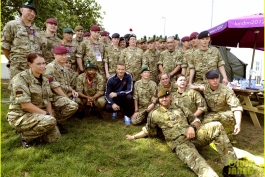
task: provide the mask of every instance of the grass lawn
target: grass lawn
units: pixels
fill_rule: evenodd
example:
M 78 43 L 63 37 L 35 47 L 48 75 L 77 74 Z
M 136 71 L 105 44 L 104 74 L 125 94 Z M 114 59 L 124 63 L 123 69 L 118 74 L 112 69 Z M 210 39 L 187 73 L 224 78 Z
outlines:
M 125 139 L 125 134 L 134 134 L 140 131 L 142 126 L 125 125 L 121 115 L 116 119 L 112 119 L 110 114 L 104 114 L 104 119 L 100 120 L 94 117 L 89 116 L 83 120 L 73 117 L 68 120 L 65 126 L 68 130 L 68 134 L 64 134 L 59 142 L 55 143 L 37 145 L 27 149 L 23 149 L 18 140 L 19 135 L 10 127 L 5 117 L 8 110 L 8 103 L 2 103 L 1 120 L 1 158 L 2 162 L 1 173 L 1 177 L 100 177 L 191 177 L 196 176 L 185 164 L 184 165 L 170 149 L 163 140 L 146 138 L 129 141 Z M 253 126 L 249 115 L 245 115 L 242 124 L 242 132 L 235 138 L 237 142 L 234 147 L 246 150 L 255 155 L 264 156 L 264 138 L 263 128 L 259 129 Z M 208 146 L 200 150 L 202 155 L 216 172 L 221 176 L 222 166 L 219 155 Z M 254 173 L 248 176 L 255 177 L 263 177 L 263 168 L 253 165 Z M 2 84 L 2 93 L 6 91 Z M 263 126 L 263 114 L 260 118 Z M 8 95 L 3 93 L 2 97 Z

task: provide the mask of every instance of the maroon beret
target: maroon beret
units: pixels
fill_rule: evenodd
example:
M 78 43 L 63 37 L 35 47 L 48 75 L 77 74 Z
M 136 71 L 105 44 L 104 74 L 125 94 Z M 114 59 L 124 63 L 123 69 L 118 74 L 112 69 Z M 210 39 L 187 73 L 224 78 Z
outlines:
M 190 39 L 189 36 L 184 36 L 181 40 L 182 42 L 187 41 L 191 40 Z
M 58 25 L 57 19 L 56 21 L 54 18 L 50 18 L 46 20 L 46 23 L 49 23 Z
M 84 37 L 90 37 L 91 34 L 88 32 L 87 31 L 84 35 Z
M 94 25 L 92 26 L 91 26 L 90 30 L 93 31 L 100 31 L 100 27 L 95 25 Z
M 193 32 L 192 34 L 191 32 L 190 39 L 190 40 L 194 38 L 198 38 L 197 37 L 199 33 L 197 32 Z
M 108 36 L 110 34 L 106 31 L 103 31 L 101 34 L 101 36 Z
M 66 47 L 62 46 L 56 46 L 53 51 L 55 55 L 56 54 L 64 54 L 68 52 Z

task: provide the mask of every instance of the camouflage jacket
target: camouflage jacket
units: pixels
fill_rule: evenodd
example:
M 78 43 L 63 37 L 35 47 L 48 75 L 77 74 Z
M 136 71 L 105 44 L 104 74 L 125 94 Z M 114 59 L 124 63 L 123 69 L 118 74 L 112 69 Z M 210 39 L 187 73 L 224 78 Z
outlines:
M 142 56 L 143 52 L 142 50 L 138 48 L 132 49 L 130 47 L 126 47 L 128 48 L 123 49 L 121 53 L 120 61 L 124 62 L 126 66 L 126 72 L 130 73 L 132 75 L 133 81 L 141 80 L 140 79 L 140 72 L 142 65 Z
M 148 49 L 147 51 L 143 53 L 142 65 L 146 65 L 150 68 L 151 72 L 151 74 L 150 79 L 156 82 L 158 81 L 158 77 L 159 71 L 157 64 L 159 60 L 160 54 L 158 50 L 155 50 L 153 53 L 152 51 Z
M 9 56 L 8 61 L 9 59 L 11 63 L 20 62 L 27 62 L 27 56 L 31 53 L 41 53 L 43 47 L 44 49 L 46 45 L 46 41 L 44 41 L 41 37 L 39 28 L 37 28 L 33 23 L 30 29 L 32 32 L 32 34 L 29 34 L 26 29 L 26 28 L 22 22 L 18 20 L 12 20 L 14 21 L 9 21 L 4 27 L 2 33 L 2 48 L 9 50 Z
M 44 31 L 41 32 L 41 37 L 45 40 L 47 41 L 46 47 L 42 49 L 42 54 L 44 57 L 47 64 L 53 61 L 54 60 L 54 56 L 53 51 L 54 47 L 61 45 L 61 39 L 57 37 L 57 35 L 52 36 L 46 35 L 48 34 Z
M 157 64 L 159 65 L 160 64 L 162 65 L 165 73 L 170 73 L 172 71 L 179 65 L 182 67 L 180 68 L 186 68 L 187 66 L 187 64 L 185 63 L 183 63 L 183 56 L 182 56 L 180 51 L 179 50 L 175 50 L 172 52 L 168 52 L 170 51 L 166 50 L 162 52 L 161 51 L 159 60 Z
M 172 101 L 174 105 L 182 106 L 183 107 L 187 108 L 193 113 L 194 113 L 198 110 L 200 110 L 203 112 L 207 112 L 207 107 L 206 103 L 204 99 L 198 91 L 191 89 L 186 88 L 184 92 L 181 94 L 177 92 L 175 92 L 174 96 Z
M 191 125 L 187 122 L 193 123 L 195 119 L 191 111 L 185 108 L 180 107 L 176 107 L 171 105 L 168 109 L 162 106 L 159 107 L 155 110 L 149 113 L 146 126 L 142 130 L 150 136 L 154 136 L 157 132 L 157 128 L 161 128 L 162 131 L 165 137 L 167 143 L 172 150 L 178 145 L 188 140 L 186 138 L 186 134 L 187 128 Z
M 83 73 L 77 77 L 77 81 L 76 90 L 78 92 L 80 92 L 87 96 L 93 96 L 97 93 L 104 95 L 104 86 L 105 84 L 103 78 L 100 74 L 97 74 L 95 78 L 93 78 L 90 82 L 90 84 L 88 84 L 86 73 Z
M 138 102 L 139 109 L 146 109 L 152 102 L 152 101 L 157 98 L 155 97 L 156 93 L 157 86 L 155 82 L 151 80 L 150 79 L 148 83 L 143 83 L 143 81 L 141 80 L 139 80 L 135 82 L 134 87 L 133 95 L 133 99 L 137 100 Z
M 217 70 L 220 66 L 225 65 L 225 62 L 223 60 L 219 51 L 216 47 L 208 47 L 210 48 L 206 51 L 203 51 L 199 49 L 194 51 L 192 55 L 192 59 L 190 60 L 189 61 L 189 68 L 191 69 L 195 69 L 195 75 L 196 73 L 195 82 L 198 83 L 206 83 L 205 74 L 209 71 L 213 69 Z
M 10 97 L 11 103 L 9 106 L 9 112 L 15 111 L 18 115 L 18 116 L 22 116 L 24 114 L 28 112 L 24 110 L 23 110 L 20 104 L 29 102 L 33 104 L 41 109 L 46 109 L 46 108 L 48 104 L 53 98 L 53 94 L 50 87 L 48 79 L 43 76 L 41 76 L 43 80 L 41 84 L 34 76 L 31 69 L 30 69 L 28 70 L 23 71 L 15 76 L 10 82 L 11 93 Z
M 104 58 L 104 53 L 105 49 L 104 45 L 100 42 L 94 43 L 96 42 L 92 42 L 92 40 L 84 40 L 79 46 L 77 50 L 76 57 L 77 58 L 81 58 L 83 61 L 83 65 L 84 67 L 88 60 L 89 60 L 95 65 L 96 65 L 99 71 L 99 74 L 103 75 L 104 77 L 105 73 L 103 60 Z M 96 54 L 96 52 L 99 52 L 101 56 L 97 59 Z
M 65 41 L 62 40 L 61 42 L 61 46 L 62 45 L 66 47 L 68 52 L 67 55 L 68 60 L 70 60 L 72 64 L 71 68 L 72 68 L 73 71 L 77 71 L 77 65 L 76 58 L 76 54 L 78 46 L 78 44 L 76 42 L 72 41 L 71 44 L 66 44 Z
M 113 45 L 112 45 L 108 47 L 107 47 L 104 54 L 104 59 L 103 61 L 108 64 L 108 70 L 110 75 L 114 75 L 116 72 L 117 63 L 118 63 L 121 53 L 122 48 L 121 50 L 120 46 L 118 49 L 114 49 Z
M 49 63 L 46 67 L 45 75 L 49 80 L 51 88 L 53 89 L 57 87 L 61 87 L 62 91 L 66 94 L 68 93 L 70 84 L 71 82 L 70 72 L 64 66 L 60 66 L 56 61 L 55 59 L 53 62 Z
M 204 96 L 208 106 L 211 109 L 209 110 L 215 112 L 222 111 L 234 111 L 236 110 L 243 111 L 243 109 L 238 98 L 236 96 L 232 89 L 220 83 L 219 84 L 218 89 L 214 91 L 212 91 L 209 84 L 206 84 L 205 87 Z

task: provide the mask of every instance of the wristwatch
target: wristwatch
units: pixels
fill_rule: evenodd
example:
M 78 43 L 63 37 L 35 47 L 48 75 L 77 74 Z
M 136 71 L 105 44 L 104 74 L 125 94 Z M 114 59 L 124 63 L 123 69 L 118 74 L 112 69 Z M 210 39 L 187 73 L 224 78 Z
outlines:
M 46 115 L 50 115 L 50 112 L 46 111 Z
M 196 126 L 194 125 L 189 125 L 194 129 L 195 133 L 197 130 Z

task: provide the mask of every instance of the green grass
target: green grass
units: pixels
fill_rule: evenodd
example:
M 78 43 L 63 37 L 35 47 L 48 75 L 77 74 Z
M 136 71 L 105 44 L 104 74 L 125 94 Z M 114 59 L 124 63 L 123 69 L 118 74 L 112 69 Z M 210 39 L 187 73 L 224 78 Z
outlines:
M 23 149 L 18 140 L 19 135 L 12 130 L 5 117 L 8 110 L 8 104 L 2 104 L 1 121 L 1 132 L 2 136 L 1 143 L 1 156 L 2 160 L 1 177 L 98 177 L 157 177 L 161 176 L 166 177 L 190 177 L 197 176 L 184 164 L 178 159 L 175 153 L 173 153 L 163 140 L 146 138 L 129 141 L 125 139 L 125 134 L 134 134 L 140 131 L 142 126 L 125 125 L 121 115 L 116 119 L 111 119 L 109 114 L 104 114 L 104 119 L 100 120 L 90 116 L 82 120 L 73 117 L 68 120 L 65 126 L 68 130 L 68 134 L 64 134 L 61 140 L 55 143 L 37 145 L 27 149 Z M 255 155 L 264 156 L 263 151 L 263 129 L 257 130 L 249 120 L 243 120 L 242 131 L 236 139 L 238 143 L 234 146 L 246 150 Z M 218 154 L 208 146 L 199 151 L 215 171 L 221 176 L 222 165 Z M 263 177 L 263 169 L 254 165 L 254 174 L 249 176 L 256 177 Z

